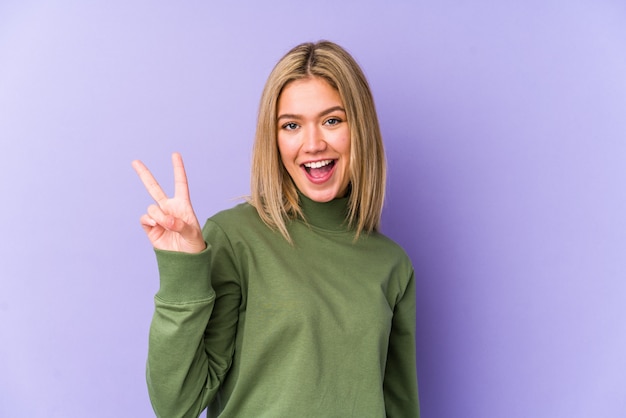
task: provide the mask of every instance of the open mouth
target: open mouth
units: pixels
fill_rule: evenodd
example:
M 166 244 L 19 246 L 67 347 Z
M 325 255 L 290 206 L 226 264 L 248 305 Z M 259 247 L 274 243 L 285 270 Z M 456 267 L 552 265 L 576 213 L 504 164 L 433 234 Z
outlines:
M 332 170 L 335 165 L 335 160 L 331 159 L 319 161 L 305 163 L 301 166 L 303 166 L 309 176 L 313 178 L 323 178 L 329 174 Z

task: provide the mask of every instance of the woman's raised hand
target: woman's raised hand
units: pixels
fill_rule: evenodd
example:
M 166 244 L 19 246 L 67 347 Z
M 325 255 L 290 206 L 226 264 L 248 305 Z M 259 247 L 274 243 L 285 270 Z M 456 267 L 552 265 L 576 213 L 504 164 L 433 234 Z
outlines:
M 187 179 L 181 155 L 175 152 L 172 156 L 175 184 L 174 198 L 168 198 L 152 174 L 144 164 L 138 160 L 133 161 L 132 165 L 139 176 L 145 187 L 156 203 L 149 206 L 146 214 L 141 216 L 140 222 L 152 244 L 156 249 L 192 253 L 202 252 L 206 247 L 201 228 L 191 204 Z

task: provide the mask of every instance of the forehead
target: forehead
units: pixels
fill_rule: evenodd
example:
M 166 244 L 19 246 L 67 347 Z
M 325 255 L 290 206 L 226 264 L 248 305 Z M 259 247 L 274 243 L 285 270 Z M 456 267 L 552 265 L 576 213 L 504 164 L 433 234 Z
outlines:
M 324 79 L 317 77 L 309 77 L 311 78 L 299 79 L 291 82 L 286 85 L 280 95 L 278 101 L 278 110 L 279 114 L 284 112 L 295 113 L 299 113 L 308 111 L 318 111 L 325 108 L 335 106 L 342 106 L 343 104 L 338 91 L 334 88 Z

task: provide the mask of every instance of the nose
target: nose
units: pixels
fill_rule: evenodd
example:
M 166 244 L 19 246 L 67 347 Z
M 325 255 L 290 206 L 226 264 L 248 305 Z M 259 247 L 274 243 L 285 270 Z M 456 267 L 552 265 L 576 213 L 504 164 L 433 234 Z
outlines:
M 324 136 L 322 129 L 317 126 L 310 126 L 304 131 L 303 146 L 302 145 L 303 151 L 310 153 L 317 153 L 321 152 L 325 150 L 327 145 Z

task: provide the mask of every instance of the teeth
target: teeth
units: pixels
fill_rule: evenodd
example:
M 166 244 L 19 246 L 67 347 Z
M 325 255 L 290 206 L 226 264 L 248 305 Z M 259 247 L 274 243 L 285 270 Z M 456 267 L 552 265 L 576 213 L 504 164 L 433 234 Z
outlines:
M 305 163 L 303 165 L 308 168 L 320 168 L 324 166 L 328 165 L 334 160 L 330 159 L 328 160 L 319 161 L 315 162 Z

